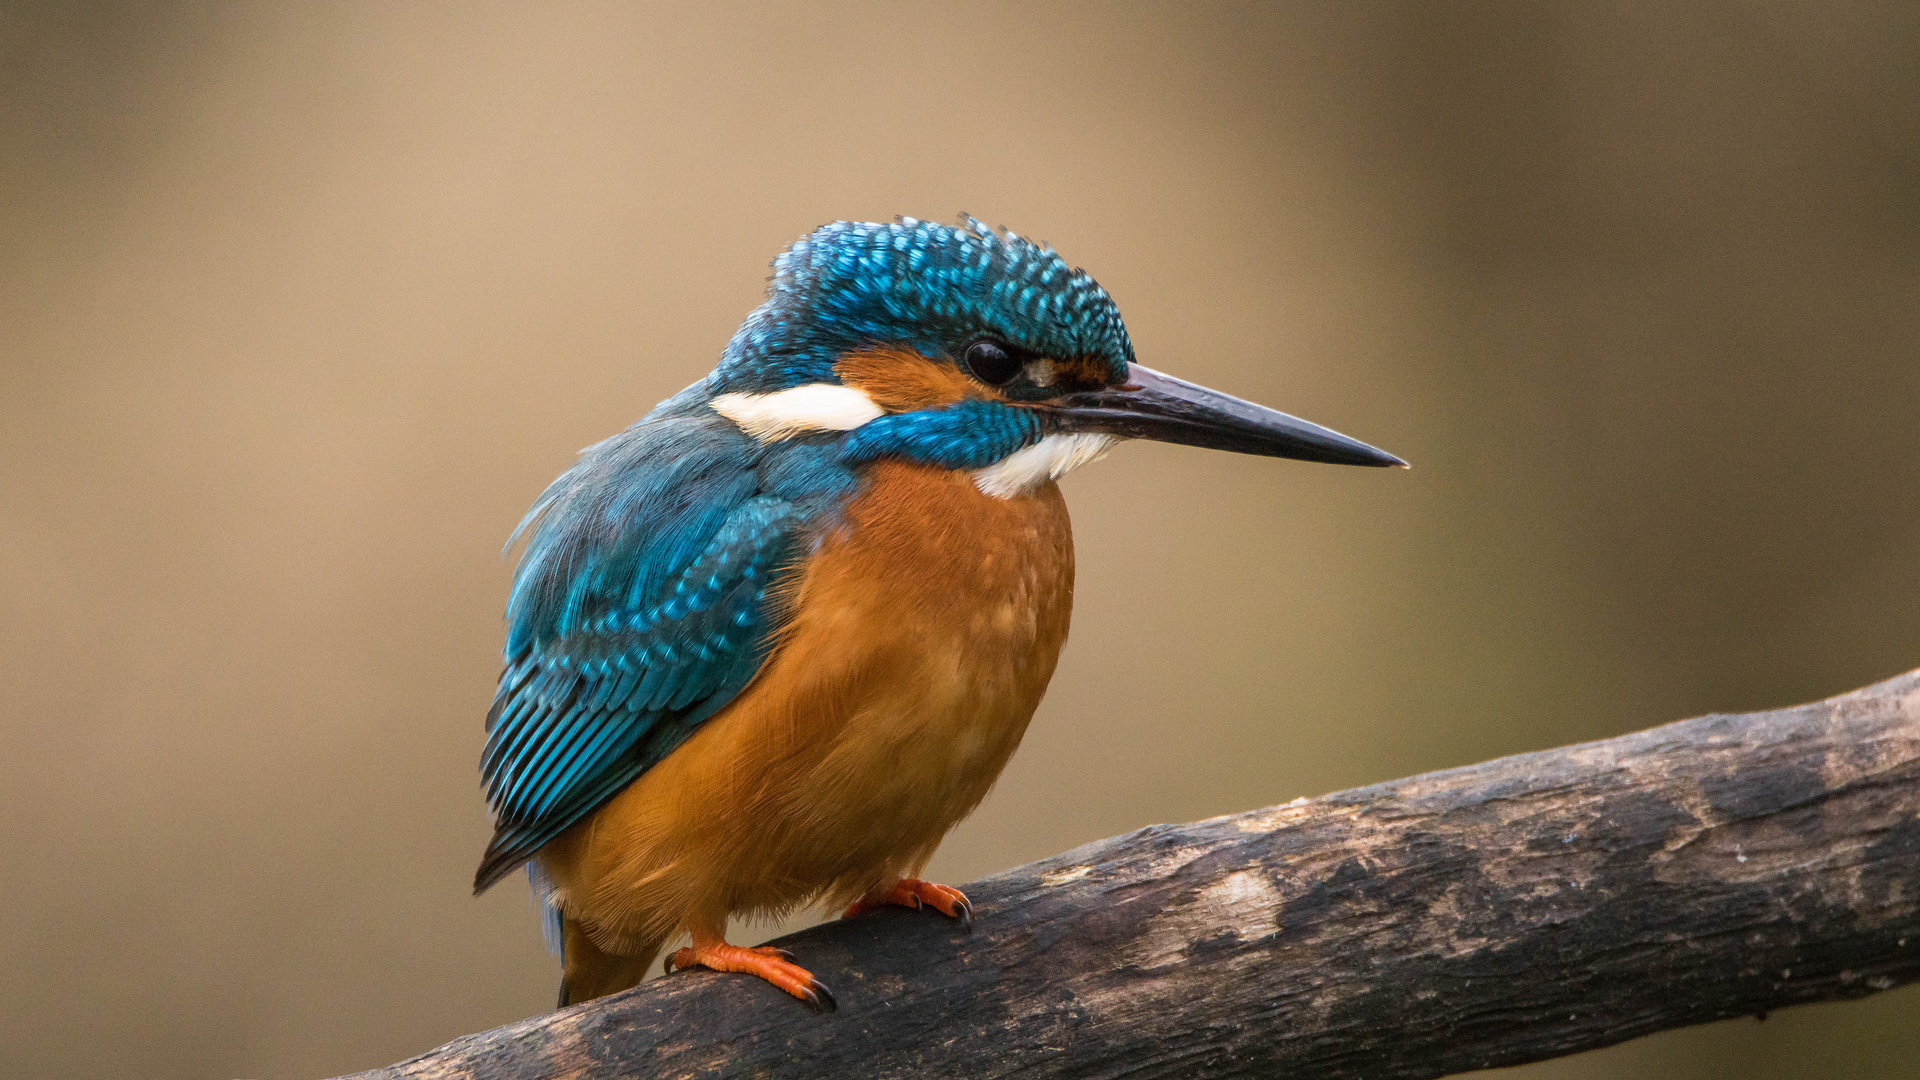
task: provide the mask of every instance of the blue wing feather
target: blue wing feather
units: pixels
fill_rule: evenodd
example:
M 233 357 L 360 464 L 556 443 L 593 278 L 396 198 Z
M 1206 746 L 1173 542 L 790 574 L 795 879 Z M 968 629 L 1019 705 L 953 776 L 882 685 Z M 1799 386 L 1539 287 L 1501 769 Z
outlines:
M 737 694 L 760 668 L 784 620 L 775 589 L 830 523 L 856 480 L 830 448 L 788 443 L 765 448 L 705 409 L 674 409 L 682 394 L 621 435 L 593 447 L 539 498 L 522 529 L 531 530 L 509 603 L 507 660 L 489 717 L 481 771 L 497 831 L 476 875 L 476 891 L 488 887 L 664 757 Z

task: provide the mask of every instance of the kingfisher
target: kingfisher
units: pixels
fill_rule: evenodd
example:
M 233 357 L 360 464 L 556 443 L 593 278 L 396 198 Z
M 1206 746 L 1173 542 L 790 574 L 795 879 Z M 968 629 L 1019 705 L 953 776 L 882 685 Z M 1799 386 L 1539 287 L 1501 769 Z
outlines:
M 1403 467 L 1401 459 L 1321 426 L 1138 365 L 1128 333 L 1110 294 L 1046 246 L 964 216 L 956 227 L 913 219 L 826 224 L 776 258 L 766 300 L 742 323 L 710 373 L 582 456 L 539 497 L 514 535 L 526 539 L 508 600 L 504 668 L 488 715 L 480 771 L 496 829 L 475 876 L 476 895 L 525 865 L 558 933 L 562 1007 L 637 985 L 670 938 L 691 938 L 664 966 L 754 974 L 821 1010 L 834 1008 L 833 994 L 786 950 L 727 943 L 729 917 L 780 915 L 817 902 L 851 917 L 889 905 L 931 909 L 971 925 L 972 909 L 961 890 L 918 878 L 942 838 L 980 803 L 1016 749 L 1049 682 L 1068 632 L 1075 569 L 1069 517 L 1056 480 L 1132 438 L 1327 463 Z

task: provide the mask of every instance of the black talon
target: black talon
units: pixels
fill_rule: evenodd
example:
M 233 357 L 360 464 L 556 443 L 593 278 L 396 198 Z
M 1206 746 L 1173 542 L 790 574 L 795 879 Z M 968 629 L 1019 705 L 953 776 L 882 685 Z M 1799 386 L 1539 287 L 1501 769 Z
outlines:
M 959 903 L 960 911 L 958 917 L 964 932 L 970 935 L 974 928 L 974 915 L 970 902 L 962 899 Z
M 809 985 L 806 1002 L 815 1012 L 830 1012 L 837 1011 L 837 1002 L 829 989 L 815 978 Z
M 794 953 L 784 948 L 771 946 L 766 946 L 774 955 L 787 962 L 794 962 L 796 958 Z
M 663 975 L 671 975 L 674 971 L 674 953 L 669 952 L 665 958 L 663 965 Z

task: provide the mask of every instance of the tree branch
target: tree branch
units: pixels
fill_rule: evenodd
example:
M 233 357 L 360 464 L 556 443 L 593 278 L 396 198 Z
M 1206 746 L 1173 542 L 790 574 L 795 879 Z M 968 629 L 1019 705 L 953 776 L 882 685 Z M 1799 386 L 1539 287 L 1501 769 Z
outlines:
M 893 911 L 815 927 L 785 942 L 835 989 L 840 1011 L 819 1016 L 757 979 L 697 972 L 673 975 L 624 994 L 462 1039 L 362 1079 L 633 1076 L 900 1077 L 1427 1077 L 1568 1055 L 1659 1030 L 1884 990 L 1920 976 L 1920 671 L 1825 702 L 1773 712 L 1708 716 L 1610 740 L 1507 758 L 1187 825 L 1154 826 L 969 884 L 979 927 L 970 937 L 938 915 Z

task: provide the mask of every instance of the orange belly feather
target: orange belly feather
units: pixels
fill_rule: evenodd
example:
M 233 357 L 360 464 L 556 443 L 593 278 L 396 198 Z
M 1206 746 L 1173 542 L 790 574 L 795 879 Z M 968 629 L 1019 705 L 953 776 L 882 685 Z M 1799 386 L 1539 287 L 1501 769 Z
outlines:
M 805 565 L 790 596 L 792 620 L 766 666 L 738 697 L 670 755 L 545 849 L 538 859 L 568 920 L 600 950 L 649 963 L 666 939 L 687 925 L 723 923 L 730 913 L 781 913 L 815 900 L 844 904 L 898 878 L 916 876 L 943 836 L 981 801 L 1016 748 L 1047 686 L 1068 631 L 1073 580 L 1071 532 L 1064 501 L 1053 483 L 1008 500 L 983 495 L 965 473 L 890 461 L 872 467 L 867 488 L 847 507 L 846 522 Z

